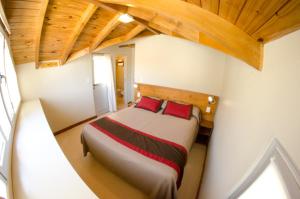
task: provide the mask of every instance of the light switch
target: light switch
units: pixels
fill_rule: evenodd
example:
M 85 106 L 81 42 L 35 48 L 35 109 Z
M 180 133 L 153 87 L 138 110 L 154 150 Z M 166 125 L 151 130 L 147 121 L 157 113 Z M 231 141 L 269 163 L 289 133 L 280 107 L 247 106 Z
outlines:
M 206 113 L 210 113 L 211 111 L 211 107 L 207 106 L 209 107 L 206 107 Z

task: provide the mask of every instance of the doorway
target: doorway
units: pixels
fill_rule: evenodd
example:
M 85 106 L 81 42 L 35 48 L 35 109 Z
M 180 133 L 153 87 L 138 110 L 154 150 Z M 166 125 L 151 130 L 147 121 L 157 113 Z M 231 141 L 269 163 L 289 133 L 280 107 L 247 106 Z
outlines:
M 125 57 L 123 56 L 116 56 L 115 58 L 115 62 L 116 80 L 116 96 L 117 108 L 118 110 L 122 109 L 126 107 L 125 92 Z
M 93 57 L 93 91 L 94 97 L 95 109 L 97 116 L 99 116 L 105 113 L 110 112 L 116 111 L 116 98 L 113 73 L 112 62 L 111 57 L 110 55 L 100 54 L 94 54 Z

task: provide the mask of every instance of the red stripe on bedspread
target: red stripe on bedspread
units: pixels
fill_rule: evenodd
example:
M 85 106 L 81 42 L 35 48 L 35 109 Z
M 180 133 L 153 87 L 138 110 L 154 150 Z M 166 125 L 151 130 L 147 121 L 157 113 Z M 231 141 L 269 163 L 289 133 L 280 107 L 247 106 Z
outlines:
M 133 131 L 140 134 L 151 138 L 156 140 L 173 146 L 179 149 L 183 152 L 187 154 L 187 150 L 182 146 L 178 144 L 171 141 L 156 137 L 148 133 L 140 131 L 136 129 L 134 129 L 117 121 L 112 119 L 108 117 L 105 118 L 109 120 L 112 122 L 124 127 Z
M 182 146 L 173 142 L 156 137 L 140 131 L 127 126 L 119 122 L 107 117 L 105 117 L 91 123 L 89 124 L 91 125 L 98 130 L 105 134 L 119 143 L 143 155 L 166 165 L 172 168 L 176 171 L 178 175 L 177 182 L 177 188 L 179 188 L 181 184 L 183 173 L 184 165 L 179 166 L 176 162 L 170 160 L 159 155 L 143 149 L 119 137 L 113 133 L 102 127 L 96 122 L 104 119 L 110 121 L 110 122 L 127 129 L 137 134 L 137 135 L 147 137 L 159 143 L 160 142 L 171 146 L 180 150 L 183 155 L 184 153 L 184 163 L 185 165 L 187 152 L 185 148 Z

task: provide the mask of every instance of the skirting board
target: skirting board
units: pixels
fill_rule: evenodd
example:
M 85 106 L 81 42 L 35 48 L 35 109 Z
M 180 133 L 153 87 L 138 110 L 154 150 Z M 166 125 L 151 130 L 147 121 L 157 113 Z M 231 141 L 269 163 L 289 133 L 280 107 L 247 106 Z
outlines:
M 94 119 L 98 117 L 95 115 L 96 116 L 91 117 L 76 123 L 65 128 L 58 131 L 54 132 L 54 135 L 57 135 L 62 133 L 75 127 L 89 121 Z

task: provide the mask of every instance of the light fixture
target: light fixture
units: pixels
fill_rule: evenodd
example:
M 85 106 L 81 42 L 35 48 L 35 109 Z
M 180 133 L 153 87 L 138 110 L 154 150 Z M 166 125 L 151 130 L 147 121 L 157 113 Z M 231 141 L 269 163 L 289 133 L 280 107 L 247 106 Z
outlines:
M 119 16 L 119 21 L 123 23 L 129 23 L 133 21 L 134 21 L 133 17 L 128 14 L 123 14 Z
M 141 93 L 139 92 L 137 92 L 137 98 L 140 98 L 141 97 Z
M 211 104 L 215 104 L 216 103 L 215 98 L 213 95 L 209 95 L 208 98 L 208 106 L 206 107 L 206 111 L 204 112 L 208 113 L 211 113 Z
M 211 95 L 209 96 L 208 97 L 208 103 L 210 104 L 214 104 L 215 102 L 215 97 Z
M 133 88 L 138 88 L 138 84 L 135 83 L 133 86 L 135 87 Z

